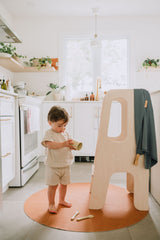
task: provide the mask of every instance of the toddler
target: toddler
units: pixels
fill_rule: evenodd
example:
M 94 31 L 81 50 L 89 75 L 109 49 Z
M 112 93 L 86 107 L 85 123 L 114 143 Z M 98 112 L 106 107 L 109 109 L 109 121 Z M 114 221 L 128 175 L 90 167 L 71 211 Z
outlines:
M 72 145 L 72 140 L 70 139 L 68 134 L 65 130 L 69 120 L 69 116 L 65 109 L 57 106 L 53 106 L 50 110 L 48 114 L 48 122 L 51 128 L 47 130 L 41 144 L 48 149 L 46 164 L 45 169 L 46 183 L 48 186 L 48 195 L 49 207 L 48 209 L 50 213 L 58 213 L 55 204 L 55 198 L 56 190 L 59 184 L 59 204 L 60 204 L 66 207 L 70 207 L 73 205 L 65 199 L 66 194 L 67 190 L 67 186 L 70 182 L 70 166 L 73 162 L 73 156 L 71 152 L 74 149 Z

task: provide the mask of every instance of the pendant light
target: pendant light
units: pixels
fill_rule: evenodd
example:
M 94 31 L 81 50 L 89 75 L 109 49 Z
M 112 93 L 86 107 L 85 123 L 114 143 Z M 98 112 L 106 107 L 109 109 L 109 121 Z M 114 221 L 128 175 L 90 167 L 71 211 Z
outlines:
M 91 41 L 91 46 L 94 47 L 100 47 L 101 46 L 101 42 L 99 36 L 98 38 L 97 29 L 97 18 L 99 10 L 99 8 L 92 8 L 92 10 L 94 17 L 95 24 L 95 28 L 94 31 L 95 29 L 94 37 Z

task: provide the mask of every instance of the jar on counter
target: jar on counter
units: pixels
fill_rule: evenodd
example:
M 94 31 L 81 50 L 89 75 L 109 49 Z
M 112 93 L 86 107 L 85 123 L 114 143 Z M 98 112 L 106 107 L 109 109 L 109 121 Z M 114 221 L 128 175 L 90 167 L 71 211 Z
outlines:
M 6 82 L 7 86 L 7 90 L 10 92 L 14 93 L 14 90 L 12 86 L 11 85 L 11 81 L 8 79 Z
M 95 99 L 93 92 L 91 92 L 90 99 L 90 101 L 94 101 L 94 97 Z
M 88 101 L 89 99 L 88 94 L 86 94 L 85 99 L 85 101 Z
M 1 89 L 6 90 L 7 90 L 7 86 L 4 79 L 3 80 L 3 81 L 1 85 Z
M 26 96 L 28 93 L 27 89 L 25 89 L 25 87 L 26 83 L 22 82 L 17 82 L 19 83 L 15 83 L 17 84 L 13 86 L 14 90 L 14 92 L 18 94 L 20 96 Z

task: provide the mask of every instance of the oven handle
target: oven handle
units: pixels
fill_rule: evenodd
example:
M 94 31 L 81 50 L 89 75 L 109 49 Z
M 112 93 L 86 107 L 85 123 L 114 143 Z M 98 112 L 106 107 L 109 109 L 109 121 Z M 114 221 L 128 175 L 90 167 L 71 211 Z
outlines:
M 38 162 L 38 157 L 35 162 L 34 160 L 34 163 L 33 163 L 22 171 L 24 172 L 22 173 L 26 172 L 31 169 L 35 166 L 36 166 Z

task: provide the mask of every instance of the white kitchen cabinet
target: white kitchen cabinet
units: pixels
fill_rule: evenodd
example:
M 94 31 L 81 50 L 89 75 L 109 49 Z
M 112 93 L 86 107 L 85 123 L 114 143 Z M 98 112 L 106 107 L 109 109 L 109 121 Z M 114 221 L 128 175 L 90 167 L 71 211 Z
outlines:
M 13 96 L 11 96 L 0 93 L 0 116 L 7 116 L 11 115 L 11 116 L 15 115 L 15 101 Z
M 5 191 L 8 186 L 8 183 L 14 178 L 15 174 L 15 97 L 5 94 L 4 94 L 0 92 L 0 161 L 1 165 L 2 185 L 2 191 Z
M 0 135 L 1 141 L 1 152 L 2 170 L 2 184 L 3 190 L 7 184 L 14 178 L 15 174 L 15 140 L 14 142 L 15 134 L 14 136 L 15 128 L 15 122 L 13 117 L 0 117 L 1 127 L 1 137 Z
M 74 135 L 73 134 L 74 139 L 83 143 L 83 148 L 79 151 L 75 151 L 75 156 L 94 156 L 95 154 L 97 140 L 99 124 L 99 119 L 100 107 L 98 102 L 77 102 L 79 103 L 74 103 L 74 113 L 73 117 Z
M 42 102 L 41 115 L 42 122 L 41 127 L 42 125 L 41 134 L 41 139 L 42 139 L 46 131 L 46 130 L 50 128 L 47 118 L 49 110 L 54 106 L 59 106 L 65 108 L 69 115 L 69 123 L 67 125 L 66 129 L 70 136 L 72 137 L 73 135 L 73 104 L 71 103 L 62 102 L 46 101 L 47 102 Z M 42 151 L 42 155 L 46 154 L 45 153 L 45 151 L 44 147 L 41 147 Z

